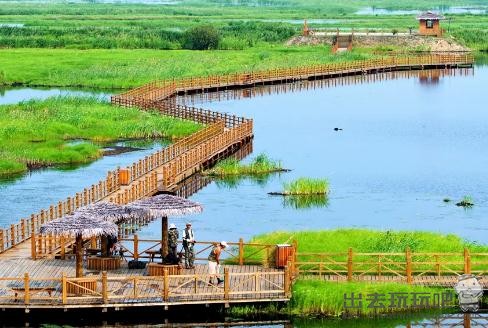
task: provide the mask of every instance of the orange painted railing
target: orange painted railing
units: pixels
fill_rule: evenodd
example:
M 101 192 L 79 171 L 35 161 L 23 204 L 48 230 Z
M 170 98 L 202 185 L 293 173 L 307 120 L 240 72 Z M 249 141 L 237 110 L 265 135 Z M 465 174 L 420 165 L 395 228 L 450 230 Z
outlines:
M 408 67 L 471 64 L 474 60 L 471 54 L 458 55 L 441 54 L 410 57 L 389 57 L 377 59 L 302 67 L 277 69 L 246 73 L 183 79 L 170 81 L 155 81 L 112 98 L 112 103 L 124 106 L 136 106 L 146 110 L 157 110 L 164 114 L 192 120 L 207 125 L 204 129 L 165 148 L 135 163 L 127 168 L 129 172 L 128 186 L 121 189 L 119 169 L 108 172 L 106 178 L 79 193 L 26 218 L 8 228 L 0 229 L 0 253 L 5 251 L 29 239 L 31 235 L 37 232 L 42 224 L 50 220 L 61 217 L 83 206 L 102 200 L 109 200 L 119 203 L 125 203 L 151 194 L 161 187 L 174 185 L 187 172 L 193 168 L 197 170 L 203 161 L 232 145 L 252 136 L 253 126 L 252 120 L 227 114 L 180 105 L 167 99 L 179 92 L 236 86 L 244 86 L 274 81 L 284 81 L 349 74 L 374 72 Z M 157 170 L 162 172 L 161 186 L 158 186 Z

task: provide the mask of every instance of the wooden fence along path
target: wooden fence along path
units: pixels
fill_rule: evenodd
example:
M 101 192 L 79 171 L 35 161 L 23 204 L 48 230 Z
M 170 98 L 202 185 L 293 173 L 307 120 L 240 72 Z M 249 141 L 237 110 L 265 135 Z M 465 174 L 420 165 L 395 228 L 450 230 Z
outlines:
M 20 221 L 5 229 L 0 229 L 0 257 L 3 273 L 5 261 L 18 261 L 12 254 L 18 249 L 30 249 L 33 259 L 47 257 L 56 252 L 62 253 L 70 245 L 70 241 L 59 238 L 37 236 L 40 226 L 46 222 L 72 212 L 82 206 L 104 200 L 123 204 L 151 195 L 159 191 L 175 191 L 180 183 L 217 159 L 227 155 L 251 140 L 253 136 L 253 120 L 241 117 L 177 104 L 173 96 L 180 94 L 300 80 L 305 80 L 413 69 L 468 67 L 474 63 L 472 55 L 430 55 L 411 57 L 391 57 L 353 62 L 270 70 L 266 71 L 166 81 L 156 81 L 113 97 L 112 104 L 123 106 L 135 106 L 143 110 L 155 110 L 163 114 L 194 121 L 205 125 L 201 130 L 127 167 L 108 172 L 106 178 L 76 194 Z M 80 280 L 48 272 L 52 266 L 44 258 L 36 268 L 27 268 L 25 276 L 14 275 L 1 278 L 6 284 L 4 288 L 0 288 L 0 302 L 15 303 L 22 293 L 24 306 L 34 301 L 42 303 L 81 304 L 89 303 L 116 304 L 120 299 L 132 303 L 169 302 L 177 293 L 170 286 L 177 288 L 192 286 L 192 292 L 180 292 L 181 301 L 189 301 L 190 294 L 209 299 L 215 296 L 222 302 L 242 298 L 246 295 L 251 299 L 262 294 L 273 295 L 267 298 L 276 300 L 289 298 L 292 278 L 307 273 L 315 273 L 308 265 L 317 265 L 312 263 L 305 264 L 291 260 L 284 270 L 275 270 L 268 274 L 274 277 L 255 276 L 259 270 L 247 273 L 226 271 L 227 282 L 222 289 L 209 292 L 200 292 L 198 283 L 208 278 L 204 275 L 165 276 L 151 278 L 147 277 L 130 278 L 129 274 L 117 277 L 101 275 L 85 284 Z M 375 263 L 363 262 L 377 268 L 376 276 L 386 276 L 386 272 L 394 274 L 403 270 L 402 264 L 386 265 L 389 260 L 386 255 Z M 333 263 L 324 262 L 318 266 L 319 273 L 344 276 L 343 263 Z M 255 281 L 253 289 L 232 289 L 252 280 Z M 30 276 L 32 270 L 57 278 L 36 277 L 34 282 Z M 91 299 L 70 292 L 83 290 L 93 294 Z M 352 274 L 358 273 L 361 262 L 354 261 Z M 132 257 L 137 258 L 141 254 L 132 248 Z M 365 268 L 360 274 L 366 275 L 373 271 Z M 269 283 L 269 288 L 263 290 L 263 282 Z M 145 284 L 145 288 L 139 289 L 140 284 Z M 25 242 L 31 239 L 29 248 Z
M 472 253 L 466 248 L 461 252 L 413 252 L 408 248 L 402 253 L 398 252 L 356 253 L 351 247 L 347 252 L 327 253 L 311 253 L 297 252 L 293 264 L 293 274 L 296 276 L 338 281 L 359 281 L 364 280 L 369 281 L 402 282 L 410 284 L 436 285 L 443 286 L 453 286 L 457 281 L 458 276 L 471 273 L 483 277 L 488 276 L 488 253 Z M 484 283 L 488 288 L 488 279 Z

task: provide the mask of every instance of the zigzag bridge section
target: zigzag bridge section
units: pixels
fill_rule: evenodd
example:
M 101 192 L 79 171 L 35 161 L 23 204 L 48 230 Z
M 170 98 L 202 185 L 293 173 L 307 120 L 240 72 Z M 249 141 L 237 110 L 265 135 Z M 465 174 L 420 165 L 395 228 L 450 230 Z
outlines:
M 205 265 L 198 265 L 195 270 L 172 271 L 164 270 L 161 275 L 147 276 L 146 270 L 130 270 L 123 264 L 113 270 L 99 268 L 83 278 L 73 278 L 74 266 L 71 258 L 73 241 L 59 237 L 38 235 L 39 227 L 47 221 L 64 216 L 83 206 L 100 201 L 108 201 L 123 204 L 161 192 L 172 192 L 187 197 L 210 182 L 194 174 L 230 155 L 241 157 L 250 152 L 253 138 L 253 123 L 252 119 L 177 104 L 175 95 L 303 80 L 326 79 L 343 76 L 371 74 L 379 72 L 441 68 L 471 67 L 474 61 L 472 55 L 430 55 L 410 57 L 391 57 L 361 61 L 218 76 L 167 81 L 156 81 L 111 98 L 113 105 L 158 111 L 162 114 L 194 121 L 204 125 L 199 131 L 125 168 L 119 168 L 108 173 L 105 179 L 60 202 L 0 231 L 0 308 L 68 308 L 72 307 L 117 308 L 140 306 L 160 306 L 216 303 L 226 305 L 245 302 L 282 302 L 291 299 L 291 288 L 295 277 L 302 276 L 333 280 L 358 280 L 393 281 L 411 283 L 452 285 L 457 275 L 473 270 L 485 275 L 488 254 L 470 254 L 465 251 L 458 254 L 411 254 L 407 249 L 405 254 L 355 254 L 351 250 L 335 254 L 299 254 L 296 244 L 286 254 L 284 267 L 275 267 L 275 245 L 245 244 L 242 239 L 234 243 L 227 255 L 224 284 L 220 286 L 209 286 Z M 142 219 L 133 221 L 130 229 L 121 227 L 120 236 L 126 251 L 124 258 L 119 260 L 150 258 L 148 251 L 160 248 L 160 241 L 138 240 L 135 227 L 150 223 Z M 196 250 L 199 255 L 211 248 L 212 242 L 202 242 Z M 88 240 L 93 247 L 98 241 Z

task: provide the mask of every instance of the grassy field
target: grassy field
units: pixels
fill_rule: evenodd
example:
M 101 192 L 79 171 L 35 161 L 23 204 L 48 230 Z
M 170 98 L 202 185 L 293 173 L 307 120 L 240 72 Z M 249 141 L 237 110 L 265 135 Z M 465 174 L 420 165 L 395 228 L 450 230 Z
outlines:
M 418 312 L 419 308 L 411 308 L 414 293 L 427 293 L 432 303 L 435 294 L 450 293 L 455 293 L 452 289 L 447 290 L 437 287 L 411 286 L 406 284 L 384 283 L 354 282 L 346 282 L 342 283 L 314 280 L 298 280 L 293 287 L 293 292 L 291 301 L 283 307 L 270 306 L 266 306 L 262 308 L 250 306 L 231 308 L 231 314 L 242 316 L 259 314 L 266 315 L 291 315 L 296 318 L 305 317 L 332 317 L 355 316 L 364 316 L 377 315 L 383 312 L 395 313 L 406 312 Z M 408 295 L 405 308 L 388 309 L 390 302 L 391 293 L 407 293 L 402 295 Z M 383 301 L 376 304 L 384 304 L 385 309 L 375 309 L 367 306 L 372 302 L 368 301 L 374 294 L 383 294 Z M 360 293 L 362 300 L 361 305 L 354 308 L 346 308 L 351 306 L 350 301 L 346 301 L 346 307 L 344 307 L 344 295 L 350 298 L 353 292 L 357 298 Z M 452 309 L 455 305 L 453 304 L 442 309 L 437 308 L 436 311 L 444 311 Z M 343 321 L 341 327 L 348 324 Z M 456 296 L 452 295 L 455 301 Z
M 101 156 L 100 146 L 92 142 L 106 142 L 122 139 L 167 138 L 180 137 L 193 133 L 199 129 L 199 125 L 191 122 L 141 111 L 135 108 L 130 109 L 115 107 L 103 101 L 93 98 L 57 97 L 41 101 L 36 100 L 25 102 L 15 105 L 6 105 L 0 106 L 0 152 L 2 160 L 0 162 L 0 176 L 24 172 L 29 167 L 34 167 L 59 164 L 84 163 L 95 159 Z M 73 139 L 76 143 L 70 144 Z
M 298 241 L 298 252 L 346 252 L 350 246 L 356 252 L 404 252 L 408 246 L 413 252 L 462 252 L 465 246 L 473 252 L 488 252 L 488 246 L 476 244 L 463 240 L 459 237 L 451 234 L 445 235 L 432 232 L 416 231 L 381 231 L 361 229 L 339 229 L 335 230 L 310 231 L 288 232 L 275 232 L 254 237 L 251 241 L 256 243 L 277 244 L 288 242 L 294 239 Z
M 228 73 L 323 63 L 371 58 L 370 54 L 354 52 L 338 56 L 330 54 L 329 47 L 322 46 L 310 47 L 299 47 L 267 46 L 260 48 L 253 48 L 241 51 L 202 51 L 180 50 L 169 51 L 149 50 L 128 50 L 124 49 L 110 50 L 97 49 L 93 50 L 55 49 L 0 49 L 0 85 L 59 86 L 109 88 L 128 88 L 137 86 L 156 79 L 168 79 L 192 76 L 203 76 L 220 73 Z

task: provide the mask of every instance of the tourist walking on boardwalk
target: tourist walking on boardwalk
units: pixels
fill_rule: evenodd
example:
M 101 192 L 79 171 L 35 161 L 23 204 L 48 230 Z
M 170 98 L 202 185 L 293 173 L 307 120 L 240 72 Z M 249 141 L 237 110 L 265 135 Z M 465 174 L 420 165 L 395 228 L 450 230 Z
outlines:
M 223 279 L 220 279 L 219 275 L 220 267 L 220 257 L 222 250 L 226 248 L 227 247 L 227 243 L 225 241 L 221 241 L 220 243 L 213 247 L 208 257 L 209 265 L 209 272 L 210 278 L 209 283 L 212 285 L 215 277 L 217 280 L 217 284 L 223 283 Z
M 175 225 L 176 224 L 170 224 L 168 234 L 168 239 L 169 257 L 173 263 L 177 263 L 178 261 L 177 249 L 178 243 L 179 233 Z
M 193 269 L 194 267 L 194 260 L 195 256 L 194 249 L 195 240 L 193 231 L 190 222 L 186 222 L 186 227 L 183 232 L 183 245 L 185 252 L 185 265 L 186 269 Z

